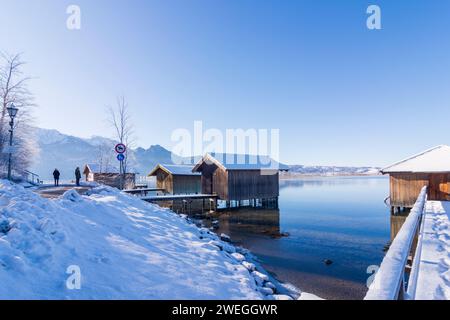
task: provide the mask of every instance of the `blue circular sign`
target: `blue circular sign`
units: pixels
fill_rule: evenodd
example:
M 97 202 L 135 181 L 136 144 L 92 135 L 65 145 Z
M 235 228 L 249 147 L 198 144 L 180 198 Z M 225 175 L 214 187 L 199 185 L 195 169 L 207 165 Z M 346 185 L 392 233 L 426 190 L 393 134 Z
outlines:
M 125 155 L 123 154 L 118 154 L 117 156 L 117 160 L 121 162 L 125 160 Z

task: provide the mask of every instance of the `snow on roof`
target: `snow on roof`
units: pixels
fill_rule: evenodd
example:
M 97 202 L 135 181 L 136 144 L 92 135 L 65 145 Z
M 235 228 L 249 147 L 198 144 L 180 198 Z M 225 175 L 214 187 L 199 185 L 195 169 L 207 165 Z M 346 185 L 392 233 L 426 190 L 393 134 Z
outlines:
M 157 173 L 155 172 L 160 169 L 170 174 L 175 175 L 196 176 L 200 176 L 200 173 L 196 172 L 193 172 L 194 166 L 192 165 L 176 165 L 158 164 L 151 172 L 148 176 L 153 176 Z
M 84 172 L 85 171 L 87 167 L 91 173 L 120 173 L 120 170 L 117 168 L 113 166 L 107 166 L 106 168 L 102 168 L 99 164 L 86 164 Z
M 194 169 L 196 172 L 200 166 L 203 162 L 210 161 L 222 167 L 227 170 L 285 170 L 285 171 L 289 170 L 289 167 L 274 160 L 268 156 L 262 155 L 236 154 L 230 154 L 215 153 L 211 154 L 206 154 L 197 164 Z
M 436 172 L 450 172 L 450 147 L 446 145 L 441 145 L 430 149 L 411 157 L 391 165 L 381 170 L 382 173 L 417 172 L 429 173 Z

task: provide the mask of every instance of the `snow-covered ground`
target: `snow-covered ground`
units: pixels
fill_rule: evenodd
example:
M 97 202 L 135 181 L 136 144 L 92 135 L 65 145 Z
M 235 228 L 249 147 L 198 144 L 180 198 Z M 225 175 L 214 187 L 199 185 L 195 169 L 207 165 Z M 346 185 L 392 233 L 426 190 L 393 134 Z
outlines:
M 420 257 L 415 298 L 417 300 L 450 300 L 450 202 L 428 201 L 426 205 L 423 228 L 421 236 L 421 244 Z
M 94 187 L 87 196 L 81 196 L 71 189 L 58 199 L 45 199 L 31 191 L 5 181 L 0 181 L 0 299 L 265 299 L 289 299 L 288 293 L 296 299 L 300 292 L 274 281 L 255 261 L 249 252 L 222 241 L 209 230 L 196 227 L 187 217 L 181 217 L 169 210 L 147 203 L 108 187 Z M 81 274 L 81 288 L 71 290 L 72 279 L 78 267 Z M 275 287 L 277 292 L 285 295 L 273 295 Z

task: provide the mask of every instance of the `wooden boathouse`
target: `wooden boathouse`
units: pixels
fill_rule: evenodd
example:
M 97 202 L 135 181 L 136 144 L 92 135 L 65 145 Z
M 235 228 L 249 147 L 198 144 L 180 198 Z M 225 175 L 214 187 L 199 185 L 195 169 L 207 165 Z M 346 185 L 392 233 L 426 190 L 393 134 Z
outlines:
M 272 203 L 278 206 L 279 189 L 279 171 L 289 171 L 288 166 L 279 163 L 269 157 L 265 156 L 229 154 L 207 154 L 193 167 L 193 172 L 201 173 L 201 192 L 204 194 L 213 194 L 217 195 L 219 200 L 225 200 L 227 208 L 234 202 L 238 207 L 245 201 L 254 206 L 260 203 L 264 206 L 266 204 Z
M 158 164 L 147 176 L 156 178 L 156 190 L 160 190 L 159 195 L 153 196 L 146 196 L 141 199 L 149 202 L 156 203 L 163 207 L 167 207 L 177 212 L 190 213 L 194 211 L 216 210 L 217 206 L 217 197 L 211 194 L 202 194 L 201 181 L 201 174 L 193 171 L 194 165 L 184 165 Z
M 446 145 L 440 145 L 384 168 L 381 172 L 390 176 L 390 206 L 397 211 L 403 208 L 411 208 L 413 207 L 418 195 L 424 186 L 428 186 L 428 200 L 445 201 L 450 201 L 450 147 Z
M 197 194 L 201 193 L 201 174 L 193 171 L 194 165 L 167 165 L 159 164 L 150 172 L 149 177 L 156 177 L 156 185 L 157 189 L 163 189 L 166 194 L 176 195 L 187 194 Z

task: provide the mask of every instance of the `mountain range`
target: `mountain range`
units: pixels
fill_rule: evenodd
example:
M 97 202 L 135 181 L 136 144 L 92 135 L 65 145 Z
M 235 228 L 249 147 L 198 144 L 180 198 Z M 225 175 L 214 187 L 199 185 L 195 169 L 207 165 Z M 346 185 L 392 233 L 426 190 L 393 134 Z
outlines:
M 84 164 L 94 163 L 98 163 L 101 158 L 111 166 L 119 166 L 112 148 L 117 142 L 112 139 L 99 136 L 94 136 L 87 139 L 64 134 L 56 130 L 36 128 L 35 134 L 36 140 L 40 153 L 32 167 L 31 171 L 40 175 L 41 179 L 48 180 L 52 178 L 52 172 L 56 167 L 61 173 L 61 180 L 73 179 L 73 173 L 76 167 L 83 169 Z M 155 166 L 160 163 L 165 164 L 173 164 L 171 151 L 159 145 L 154 145 L 146 149 L 141 147 L 128 150 L 130 162 L 129 166 L 132 170 L 140 175 L 146 175 Z M 323 175 L 327 176 L 334 175 L 371 175 L 378 174 L 380 168 L 370 167 L 349 167 L 327 166 L 312 166 L 294 165 L 290 167 L 290 173 L 284 176 L 292 177 L 306 175 Z
M 282 174 L 282 177 L 308 176 L 355 176 L 372 175 L 376 175 L 380 174 L 380 167 L 355 167 L 350 166 L 346 167 L 342 166 L 310 166 L 298 165 L 294 165 L 290 167 L 288 174 Z
M 80 167 L 83 171 L 84 164 L 99 163 L 100 156 L 110 166 L 114 166 L 118 167 L 118 162 L 112 149 L 117 142 L 112 139 L 96 136 L 86 139 L 60 133 L 59 131 L 39 128 L 35 128 L 36 132 L 35 136 L 38 147 L 40 149 L 39 156 L 30 170 L 40 175 L 41 179 L 47 180 L 52 178 L 52 172 L 56 167 L 60 171 L 62 180 L 73 179 L 74 171 L 76 167 Z M 139 148 L 128 150 L 130 162 L 130 166 L 133 170 L 141 175 L 149 173 L 154 166 L 159 163 L 172 163 L 172 153 L 163 147 L 155 144 L 147 149 Z

